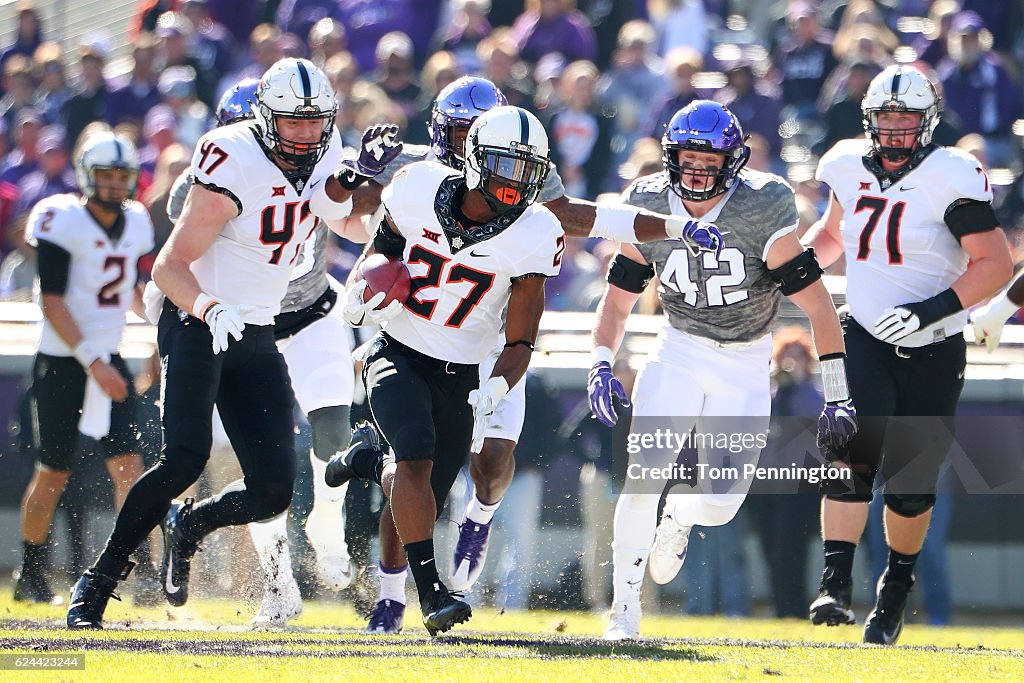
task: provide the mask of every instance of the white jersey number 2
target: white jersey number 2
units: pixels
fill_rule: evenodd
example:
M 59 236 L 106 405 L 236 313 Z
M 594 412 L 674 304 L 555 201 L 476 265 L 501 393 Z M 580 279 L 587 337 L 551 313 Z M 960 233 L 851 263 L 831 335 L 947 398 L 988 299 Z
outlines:
M 707 303 L 708 307 L 734 304 L 745 300 L 749 296 L 746 289 L 723 293 L 723 289 L 741 284 L 745 279 L 744 257 L 741 251 L 734 247 L 725 247 L 716 260 L 715 254 L 706 251 L 702 254 L 704 270 L 719 270 L 727 266 L 728 272 L 711 275 L 705 282 Z M 683 296 L 685 303 L 691 306 L 696 306 L 700 287 L 691 279 L 688 252 L 679 248 L 672 252 L 666 261 L 664 271 L 661 275 L 661 281 L 665 286 Z

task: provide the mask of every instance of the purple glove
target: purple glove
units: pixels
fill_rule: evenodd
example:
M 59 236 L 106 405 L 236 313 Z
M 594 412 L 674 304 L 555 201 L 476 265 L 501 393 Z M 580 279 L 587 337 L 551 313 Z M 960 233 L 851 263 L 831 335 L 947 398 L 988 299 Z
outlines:
M 622 384 L 614 375 L 608 362 L 603 361 L 595 364 L 590 371 L 588 378 L 588 398 L 591 410 L 594 416 L 605 425 L 613 428 L 619 419 L 615 409 L 615 400 L 623 407 L 629 407 L 630 403 Z
M 682 236 L 695 256 L 700 251 L 714 252 L 717 258 L 721 250 L 723 242 L 723 237 L 717 226 L 711 223 L 694 220 L 689 220 L 683 228 Z
M 851 399 L 836 402 L 827 402 L 818 420 L 817 444 L 828 461 L 841 459 L 842 452 L 856 434 L 858 429 L 857 423 L 856 410 Z
M 363 134 L 359 153 L 356 163 L 356 172 L 364 176 L 373 177 L 381 173 L 401 152 L 403 148 L 403 143 L 396 140 L 399 128 L 393 124 L 369 126 Z

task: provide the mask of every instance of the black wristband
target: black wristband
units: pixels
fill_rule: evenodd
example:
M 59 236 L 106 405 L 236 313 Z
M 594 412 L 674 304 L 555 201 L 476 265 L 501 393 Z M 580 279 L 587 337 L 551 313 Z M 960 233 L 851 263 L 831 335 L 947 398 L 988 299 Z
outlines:
M 934 296 L 921 302 L 903 305 L 918 317 L 922 329 L 940 320 L 963 310 L 962 304 L 955 292 L 951 287 Z
M 506 343 L 503 348 L 510 348 L 519 345 L 523 345 L 528 347 L 532 351 L 536 350 L 535 349 L 534 343 L 528 340 L 523 339 L 521 340 L 517 340 L 513 342 Z
M 372 176 L 367 176 L 357 173 L 354 169 L 348 168 L 343 168 L 334 175 L 338 181 L 345 190 L 352 191 L 372 178 Z
M 827 354 L 819 356 L 819 362 L 824 361 L 836 359 L 842 359 L 846 358 L 846 353 L 842 352 L 837 352 L 833 353 Z

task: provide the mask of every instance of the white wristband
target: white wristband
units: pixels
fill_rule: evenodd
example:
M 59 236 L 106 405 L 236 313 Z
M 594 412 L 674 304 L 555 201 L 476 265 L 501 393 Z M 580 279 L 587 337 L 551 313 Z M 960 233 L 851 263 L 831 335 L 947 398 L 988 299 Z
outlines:
M 619 242 L 634 243 L 638 241 L 635 230 L 635 220 L 640 211 L 637 207 L 618 204 L 598 204 L 596 208 L 596 216 L 590 236 L 603 238 Z
M 328 196 L 326 188 L 329 178 L 323 180 L 313 191 L 309 201 L 310 212 L 315 216 L 325 220 L 337 221 L 348 217 L 351 213 L 353 202 L 351 195 L 343 202 L 337 203 Z
M 830 403 L 844 401 L 850 398 L 846 372 L 846 360 L 845 356 L 841 358 L 834 358 L 820 361 L 821 376 L 825 401 Z
M 614 365 L 615 353 L 609 347 L 603 346 L 599 346 L 593 349 L 591 357 L 591 367 L 601 362 L 606 362 L 610 365 Z
M 1000 319 L 1005 322 L 1008 318 L 1016 313 L 1022 306 L 1015 303 L 1010 300 L 1005 291 L 991 302 L 991 311 Z
M 83 340 L 73 349 L 73 354 L 76 359 L 82 366 L 88 372 L 93 362 L 104 356 L 87 342 Z
M 192 306 L 192 315 L 197 318 L 205 321 L 205 315 L 206 313 L 212 305 L 218 303 L 217 301 L 205 293 L 201 292 L 197 296 Z

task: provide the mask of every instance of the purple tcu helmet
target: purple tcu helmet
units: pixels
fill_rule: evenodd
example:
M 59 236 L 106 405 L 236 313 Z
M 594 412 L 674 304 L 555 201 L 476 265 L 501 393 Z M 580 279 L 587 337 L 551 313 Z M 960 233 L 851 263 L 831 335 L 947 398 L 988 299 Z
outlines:
M 259 84 L 259 79 L 250 78 L 240 81 L 223 94 L 217 107 L 216 116 L 219 127 L 242 120 L 247 120 L 255 117 L 250 104 L 255 101 L 255 94 Z
M 744 141 L 744 136 L 738 119 L 723 105 L 709 100 L 696 100 L 678 111 L 669 122 L 662 140 L 663 160 L 670 179 L 670 186 L 682 199 L 692 201 L 703 201 L 723 193 L 733 185 L 738 174 L 749 158 L 749 150 Z M 696 169 L 687 164 L 679 164 L 678 152 L 682 150 L 725 154 L 725 159 L 721 169 Z M 714 181 L 706 190 L 695 189 L 704 183 L 683 183 L 683 175 L 692 179 L 713 177 Z
M 457 148 L 454 138 L 455 127 L 463 127 L 467 130 L 480 115 L 497 107 L 507 105 L 506 97 L 492 82 L 484 78 L 467 76 L 457 79 L 442 90 L 435 100 L 428 128 L 432 140 L 431 147 L 437 159 L 449 166 L 459 170 L 463 168 L 463 152 Z

